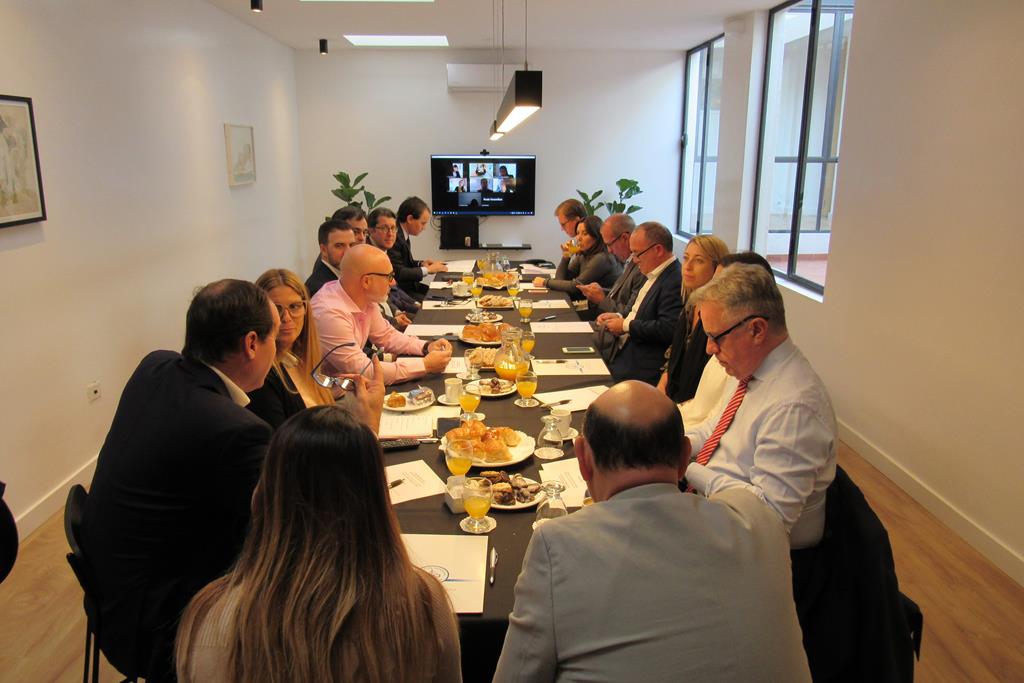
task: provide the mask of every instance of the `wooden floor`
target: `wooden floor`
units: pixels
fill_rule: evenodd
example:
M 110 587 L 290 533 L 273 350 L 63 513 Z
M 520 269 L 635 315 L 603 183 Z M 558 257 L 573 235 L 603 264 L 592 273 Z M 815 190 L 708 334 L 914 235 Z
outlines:
M 924 640 L 916 680 L 926 682 L 966 681 L 981 682 L 1024 681 L 1024 589 L 980 555 L 860 457 L 843 444 L 839 461 L 861 488 L 890 533 L 901 589 L 918 603 L 925 616 Z M 10 577 L 0 587 L 0 681 L 77 681 L 81 679 L 85 624 L 79 587 L 64 558 L 67 551 L 60 512 L 22 543 L 19 559 Z M 119 681 L 116 672 L 104 662 L 100 672 L 103 681 Z

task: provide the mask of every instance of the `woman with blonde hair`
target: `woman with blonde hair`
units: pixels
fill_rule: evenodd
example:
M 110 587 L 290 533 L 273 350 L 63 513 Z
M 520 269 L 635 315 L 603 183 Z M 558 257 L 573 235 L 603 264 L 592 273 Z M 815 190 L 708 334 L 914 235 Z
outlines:
M 706 352 L 707 338 L 698 315 L 688 303 L 691 293 L 711 280 L 719 263 L 729 252 L 728 246 L 718 237 L 711 235 L 697 235 L 690 239 L 685 250 L 682 265 L 682 295 L 684 306 L 674 336 L 672 344 L 666 352 L 667 363 L 658 386 L 677 403 L 691 399 L 694 395 L 705 365 L 710 357 Z
M 272 269 L 263 273 L 256 281 L 256 285 L 265 291 L 277 309 L 281 320 L 277 341 L 277 356 L 262 388 L 250 393 L 249 409 L 276 429 L 289 417 L 307 407 L 334 403 L 331 392 L 316 384 L 309 375 L 320 358 L 321 353 L 306 287 L 296 274 L 286 269 Z
M 389 498 L 380 446 L 373 432 L 341 406 L 320 406 L 299 413 L 284 423 L 273 436 L 252 501 L 251 525 L 237 563 L 227 575 L 209 584 L 195 596 L 182 616 L 176 643 L 177 674 L 182 683 L 211 681 L 248 682 L 399 682 L 461 681 L 459 633 L 445 590 L 435 578 L 410 563 Z

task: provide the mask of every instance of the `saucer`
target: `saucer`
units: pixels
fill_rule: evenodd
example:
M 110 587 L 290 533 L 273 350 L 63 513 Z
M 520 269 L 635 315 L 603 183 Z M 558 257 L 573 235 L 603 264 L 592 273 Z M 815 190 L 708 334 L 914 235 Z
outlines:
M 562 437 L 563 441 L 568 440 L 573 440 L 580 435 L 576 428 L 570 428 L 568 433 Z M 440 402 L 442 397 L 437 400 Z
M 442 394 L 437 397 L 437 402 L 445 406 L 451 406 L 449 407 L 460 406 L 459 401 L 449 402 L 445 395 Z

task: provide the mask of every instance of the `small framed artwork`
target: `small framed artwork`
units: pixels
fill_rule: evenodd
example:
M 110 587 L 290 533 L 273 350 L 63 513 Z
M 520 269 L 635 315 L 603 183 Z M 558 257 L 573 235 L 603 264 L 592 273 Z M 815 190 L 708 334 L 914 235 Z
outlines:
M 224 124 L 224 128 L 229 186 L 234 186 L 252 183 L 256 181 L 256 169 L 253 127 L 245 125 Z
M 46 215 L 32 103 L 30 98 L 14 96 L 0 95 L 0 228 L 46 220 Z

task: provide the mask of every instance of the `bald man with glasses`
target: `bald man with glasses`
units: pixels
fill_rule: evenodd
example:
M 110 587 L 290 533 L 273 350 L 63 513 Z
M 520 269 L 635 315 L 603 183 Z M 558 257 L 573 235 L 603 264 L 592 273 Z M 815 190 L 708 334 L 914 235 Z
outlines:
M 316 321 L 322 348 L 326 350 L 349 341 L 352 345 L 336 349 L 325 363 L 328 368 L 338 373 L 360 373 L 370 361 L 363 350 L 368 340 L 384 351 L 399 356 L 393 361 L 382 363 L 385 384 L 399 383 L 425 375 L 442 373 L 451 358 L 452 346 L 444 339 L 427 342 L 416 337 L 403 334 L 387 323 L 382 315 L 378 304 L 387 300 L 389 290 L 394 280 L 394 272 L 387 254 L 375 246 L 364 244 L 350 248 L 343 259 L 340 279 L 324 285 L 310 303 Z

